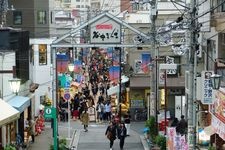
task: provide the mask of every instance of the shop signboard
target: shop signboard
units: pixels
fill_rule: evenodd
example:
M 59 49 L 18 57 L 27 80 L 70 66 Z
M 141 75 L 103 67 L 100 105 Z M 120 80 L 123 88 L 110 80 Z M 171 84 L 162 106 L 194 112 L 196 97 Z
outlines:
M 170 150 L 188 150 L 188 146 L 187 141 L 185 135 L 181 136 L 181 135 L 176 133 L 176 128 L 174 127 L 167 127 L 167 149 Z
M 214 115 L 225 124 L 225 110 L 224 112 L 225 108 L 225 92 L 220 91 L 218 90 L 215 95 L 215 99 L 212 105 L 210 105 L 210 109 L 209 109 L 212 114 Z
M 225 124 L 215 116 L 213 114 L 212 116 L 212 122 L 211 120 L 212 123 L 211 124 L 215 132 L 216 133 L 223 139 L 225 139 Z
M 90 25 L 90 42 L 94 44 L 95 43 L 109 44 L 110 43 L 121 43 L 121 25 L 111 18 L 110 18 L 106 16 L 99 19 L 95 22 Z
M 131 100 L 131 107 L 134 108 L 143 108 L 144 107 L 143 100 L 139 100 L 133 99 L 135 100 Z
M 202 91 L 201 102 L 204 104 L 212 104 L 213 102 L 213 90 L 210 84 L 211 84 L 210 82 L 210 78 L 213 73 L 213 71 L 202 71 L 201 75 L 202 81 Z

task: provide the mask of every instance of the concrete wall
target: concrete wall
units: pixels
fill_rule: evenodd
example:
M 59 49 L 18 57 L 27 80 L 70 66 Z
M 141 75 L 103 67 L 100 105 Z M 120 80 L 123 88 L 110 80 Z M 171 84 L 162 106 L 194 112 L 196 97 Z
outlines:
M 30 42 L 31 45 L 33 45 L 34 53 L 34 64 L 30 64 L 30 69 L 31 69 L 33 73 L 30 77 L 30 78 L 34 83 L 38 83 L 39 84 L 39 88 L 35 91 L 35 115 L 37 115 L 39 110 L 40 102 L 40 96 L 46 95 L 47 94 L 51 99 L 52 95 L 52 90 L 53 76 L 51 60 L 51 53 L 50 44 L 52 43 L 53 39 L 31 39 Z M 47 44 L 47 65 L 39 65 L 39 61 L 38 46 L 40 44 Z

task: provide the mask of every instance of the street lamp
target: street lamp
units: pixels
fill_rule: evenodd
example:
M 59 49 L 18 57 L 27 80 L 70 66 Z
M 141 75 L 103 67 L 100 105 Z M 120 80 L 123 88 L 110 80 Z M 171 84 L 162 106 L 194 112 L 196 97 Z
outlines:
M 14 92 L 17 96 L 20 88 L 21 79 L 15 78 L 14 78 L 10 80 L 9 79 L 10 87 L 13 92 L 13 94 Z
M 73 72 L 74 70 L 74 64 L 73 63 L 69 63 L 68 66 L 68 68 L 69 72 Z
M 220 88 L 221 80 L 221 75 L 217 74 L 213 74 L 212 76 L 211 74 L 210 81 L 211 79 L 211 84 L 213 89 L 218 90 Z
M 70 99 L 67 99 L 68 109 L 68 137 L 70 140 L 70 120 L 71 116 L 70 109 L 70 102 L 69 104 Z M 75 64 L 72 63 L 68 64 L 68 68 L 69 72 L 73 72 L 74 70 L 74 65 Z

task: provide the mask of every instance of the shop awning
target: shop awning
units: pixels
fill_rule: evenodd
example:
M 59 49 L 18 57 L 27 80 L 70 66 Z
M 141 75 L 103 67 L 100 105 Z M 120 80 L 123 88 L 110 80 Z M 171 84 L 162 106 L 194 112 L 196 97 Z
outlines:
M 21 113 L 22 112 L 28 107 L 30 106 L 30 98 L 28 97 L 19 96 L 15 96 L 15 97 L 8 101 L 9 104 L 15 108 Z
M 114 94 L 119 93 L 119 85 L 118 85 L 111 87 L 107 90 L 107 94 L 110 95 Z M 122 75 L 121 78 L 121 82 L 122 84 L 128 82 L 129 80 L 130 79 L 126 76 Z M 122 87 L 121 87 L 122 89 L 124 88 Z
M 117 85 L 118 86 L 111 87 L 107 90 L 107 94 L 110 95 L 115 94 L 119 92 L 119 86 Z
M 214 134 L 215 134 L 215 130 L 214 129 L 211 125 L 206 127 L 205 126 L 204 131 L 205 133 L 210 136 Z
M 4 125 L 5 124 L 10 122 L 11 121 L 18 119 L 20 116 L 20 115 L 19 111 L 14 108 L 6 102 L 1 99 L 0 100 L 0 126 Z

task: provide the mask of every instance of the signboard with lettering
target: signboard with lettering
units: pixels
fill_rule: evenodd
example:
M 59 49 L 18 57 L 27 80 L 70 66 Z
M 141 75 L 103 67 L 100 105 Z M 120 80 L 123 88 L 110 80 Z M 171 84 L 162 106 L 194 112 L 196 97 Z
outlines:
M 45 107 L 44 112 L 44 118 L 55 118 L 56 116 L 56 109 L 53 107 Z
M 213 103 L 212 99 L 213 99 L 212 95 L 213 97 L 212 89 L 210 81 L 210 77 L 213 73 L 213 71 L 202 71 L 201 75 L 202 81 L 202 97 L 201 102 L 204 104 L 211 104 Z
M 167 127 L 167 149 L 170 150 L 188 150 L 188 145 L 185 135 L 181 135 L 176 133 L 176 128 L 174 127 Z
M 90 42 L 94 44 L 97 43 L 108 43 L 106 44 L 113 43 L 121 43 L 121 25 L 115 21 L 113 19 L 106 16 L 103 17 L 92 24 L 90 26 Z
M 131 100 L 131 107 L 134 108 L 143 108 L 144 107 L 144 103 L 143 102 L 145 101 L 141 100 L 133 99 L 135 100 Z

